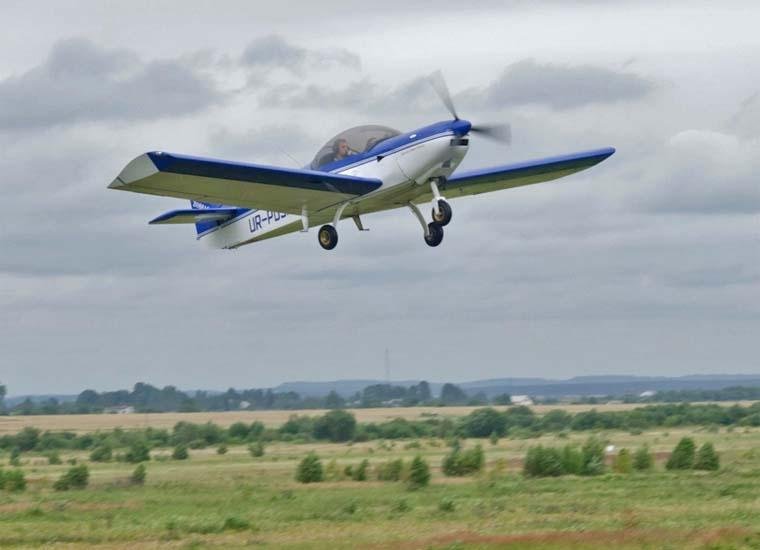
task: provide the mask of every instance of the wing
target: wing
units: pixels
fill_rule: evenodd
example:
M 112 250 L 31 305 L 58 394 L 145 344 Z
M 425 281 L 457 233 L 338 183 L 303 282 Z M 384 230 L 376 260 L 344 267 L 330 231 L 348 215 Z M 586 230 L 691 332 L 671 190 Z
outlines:
M 564 155 L 471 171 L 452 176 L 442 189 L 446 198 L 453 198 L 545 182 L 575 173 L 591 167 L 603 161 L 616 151 L 610 147 L 601 149 Z M 421 202 L 432 199 L 432 195 L 428 193 L 414 201 Z
M 109 186 L 109 188 L 149 194 L 297 214 L 301 214 L 304 207 L 311 212 L 325 208 L 373 191 L 382 185 L 381 180 L 338 175 L 308 170 L 275 167 L 172 154 L 161 152 L 151 152 L 139 156 L 129 163 Z

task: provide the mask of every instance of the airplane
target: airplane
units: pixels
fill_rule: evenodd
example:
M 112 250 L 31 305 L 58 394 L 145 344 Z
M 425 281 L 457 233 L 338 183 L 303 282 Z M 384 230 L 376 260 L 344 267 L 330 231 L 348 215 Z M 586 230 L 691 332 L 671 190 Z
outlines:
M 409 208 L 421 225 L 425 243 L 434 248 L 443 241 L 444 229 L 452 219 L 450 199 L 550 181 L 590 168 L 614 154 L 615 149 L 610 147 L 486 168 L 460 173 L 454 173 L 468 151 L 470 134 L 479 134 L 508 144 L 511 136 L 508 125 L 476 125 L 459 117 L 442 74 L 438 72 L 429 77 L 434 89 L 453 118 L 428 125 L 405 133 L 380 125 L 357 126 L 341 132 L 326 143 L 308 166 L 300 169 L 236 162 L 155 151 L 143 154 L 128 163 L 108 188 L 191 200 L 191 208 L 169 211 L 151 220 L 150 224 L 195 224 L 197 238 L 216 248 L 231 249 L 297 231 L 305 232 L 319 224 L 318 243 L 326 250 L 334 249 L 338 242 L 337 228 L 340 220 L 351 217 L 359 231 L 365 231 L 362 215 L 403 207 Z M 419 205 L 431 204 L 431 222 L 427 221 Z

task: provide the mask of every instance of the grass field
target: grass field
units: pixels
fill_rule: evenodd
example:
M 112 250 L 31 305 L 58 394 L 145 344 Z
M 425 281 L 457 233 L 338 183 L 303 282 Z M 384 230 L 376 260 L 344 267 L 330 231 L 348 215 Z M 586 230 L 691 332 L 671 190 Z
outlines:
M 126 481 L 135 466 L 122 463 L 90 464 L 91 486 L 79 491 L 53 492 L 52 483 L 69 465 L 51 466 L 44 457 L 24 454 L 21 462 L 30 485 L 25 493 L 0 492 L 0 547 L 205 548 L 269 547 L 286 548 L 600 548 L 743 549 L 760 548 L 760 429 L 660 430 L 638 434 L 611 432 L 600 434 L 618 447 L 634 448 L 647 442 L 659 457 L 656 471 L 644 474 L 609 474 L 592 478 L 525 479 L 520 472 L 522 456 L 531 444 L 558 445 L 585 440 L 587 433 L 516 440 L 502 439 L 496 445 L 480 440 L 487 454 L 487 469 L 475 478 L 445 478 L 438 469 L 447 446 L 440 440 L 370 442 L 351 444 L 271 444 L 262 458 L 251 458 L 244 447 L 231 447 L 226 455 L 217 455 L 214 449 L 195 450 L 188 461 L 169 460 L 170 449 L 154 450 L 145 486 L 130 486 Z M 434 468 L 430 487 L 409 492 L 402 483 L 346 480 L 301 485 L 292 478 L 298 462 L 310 449 L 318 453 L 326 466 L 333 458 L 340 467 L 367 459 L 374 465 L 395 457 L 409 459 L 419 452 Z M 699 443 L 711 440 L 721 454 L 722 468 L 718 473 L 663 472 L 662 461 L 680 437 L 689 434 Z M 88 461 L 85 453 L 63 452 L 61 458 Z
M 325 410 L 306 409 L 287 411 L 240 411 L 218 412 L 180 413 L 52 415 L 18 416 L 0 416 L 0 435 L 15 433 L 27 426 L 32 426 L 42 430 L 67 431 L 83 433 L 116 428 L 171 428 L 179 421 L 198 423 L 212 422 L 224 427 L 240 421 L 248 423 L 259 420 L 269 427 L 275 427 L 284 423 L 293 414 L 312 416 L 324 415 Z M 416 419 L 427 416 L 450 417 L 464 416 L 481 407 L 454 406 L 450 407 L 418 407 L 349 409 L 355 416 L 358 422 L 381 422 L 395 418 Z M 560 409 L 573 413 L 595 409 L 602 411 L 630 410 L 642 404 L 619 404 L 587 405 L 540 405 L 532 407 L 539 415 L 554 409 Z M 753 402 L 718 402 L 723 406 L 730 406 L 736 404 L 747 405 Z M 503 410 L 507 407 L 495 406 L 496 409 Z

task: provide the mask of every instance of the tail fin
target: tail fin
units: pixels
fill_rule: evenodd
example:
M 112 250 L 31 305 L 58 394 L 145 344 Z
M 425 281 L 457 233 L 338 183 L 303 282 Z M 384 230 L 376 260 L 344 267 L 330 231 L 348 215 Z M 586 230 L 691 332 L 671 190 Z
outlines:
M 220 222 L 211 220 L 212 221 L 204 221 L 196 223 L 195 222 L 196 234 L 199 235 L 217 226 Z M 191 208 L 194 210 L 200 210 L 218 208 L 222 207 L 224 205 L 218 204 L 205 203 L 199 201 L 191 200 Z

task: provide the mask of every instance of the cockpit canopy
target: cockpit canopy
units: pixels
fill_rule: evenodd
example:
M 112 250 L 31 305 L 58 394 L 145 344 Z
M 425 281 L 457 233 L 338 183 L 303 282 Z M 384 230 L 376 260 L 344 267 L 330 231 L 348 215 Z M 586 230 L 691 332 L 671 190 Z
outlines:
M 391 128 L 379 125 L 363 125 L 348 129 L 338 134 L 320 148 L 310 166 L 313 170 L 348 156 L 368 152 L 384 140 L 400 135 L 401 132 Z M 347 148 L 341 145 L 345 141 Z

